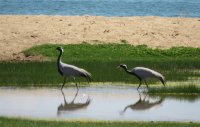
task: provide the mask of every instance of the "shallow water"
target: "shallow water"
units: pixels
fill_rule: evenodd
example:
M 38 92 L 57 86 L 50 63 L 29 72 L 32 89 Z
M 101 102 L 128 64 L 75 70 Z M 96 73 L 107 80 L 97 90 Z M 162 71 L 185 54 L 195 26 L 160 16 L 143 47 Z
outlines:
M 76 96 L 76 88 L 64 88 L 63 93 L 58 89 L 41 88 L 35 89 L 36 88 L 28 89 L 0 88 L 0 116 L 18 116 L 22 117 L 45 118 L 68 119 L 84 119 L 107 120 L 128 120 L 157 121 L 200 121 L 200 100 L 199 96 L 156 96 L 150 96 L 143 93 L 139 94 L 135 88 L 131 87 L 118 87 L 108 86 L 106 87 L 84 87 L 80 89 Z M 139 90 L 143 92 L 143 89 Z
M 158 16 L 177 17 L 181 16 L 182 17 L 200 17 L 200 1 L 198 0 L 0 0 L 0 14 L 17 14 L 22 15 L 26 14 L 35 15 L 41 14 L 50 15 L 87 15 L 108 16 Z

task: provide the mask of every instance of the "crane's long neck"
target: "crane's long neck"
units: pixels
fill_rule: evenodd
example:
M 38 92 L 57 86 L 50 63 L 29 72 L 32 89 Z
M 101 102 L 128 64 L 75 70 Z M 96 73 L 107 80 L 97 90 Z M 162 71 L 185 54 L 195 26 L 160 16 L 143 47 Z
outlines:
M 142 79 L 138 76 L 138 75 L 133 72 L 131 72 L 131 71 L 124 67 L 124 69 L 127 73 L 135 76 L 140 80 Z
M 129 70 L 125 67 L 122 68 L 126 71 L 124 72 L 127 72 L 128 74 L 132 74 L 130 70 Z
M 58 71 L 62 76 L 63 74 L 60 68 L 61 60 L 62 51 L 61 50 L 57 60 Z

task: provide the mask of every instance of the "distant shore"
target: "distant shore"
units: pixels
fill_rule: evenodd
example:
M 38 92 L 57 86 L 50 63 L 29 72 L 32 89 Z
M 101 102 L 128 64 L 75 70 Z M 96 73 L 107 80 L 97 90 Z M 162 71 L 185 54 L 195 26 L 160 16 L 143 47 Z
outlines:
M 73 43 L 80 43 L 84 41 L 94 43 L 99 43 L 99 41 L 106 43 L 116 43 L 125 40 L 131 44 L 136 45 L 146 44 L 147 45 L 154 48 L 168 48 L 176 46 L 181 46 L 200 47 L 200 18 L 185 18 L 175 17 L 171 18 L 167 17 L 113 17 L 91 16 L 51 16 L 39 15 L 35 16 L 25 15 L 0 15 L 0 61 L 5 60 L 12 60 L 17 58 L 15 57 L 24 57 L 18 54 L 25 49 L 29 48 L 33 46 L 42 44 L 47 43 L 68 44 Z

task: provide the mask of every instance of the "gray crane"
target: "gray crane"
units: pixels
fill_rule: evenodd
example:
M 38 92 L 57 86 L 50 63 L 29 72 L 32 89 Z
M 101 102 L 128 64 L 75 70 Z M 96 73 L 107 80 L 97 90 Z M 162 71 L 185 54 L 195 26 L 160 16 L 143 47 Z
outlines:
M 148 68 L 142 67 L 136 67 L 131 70 L 128 70 L 126 65 L 125 64 L 121 64 L 117 67 L 120 68 L 120 67 L 122 68 L 129 74 L 136 76 L 139 80 L 140 81 L 139 85 L 137 89 L 138 90 L 141 85 L 142 81 L 144 81 L 148 89 L 148 85 L 146 79 L 149 78 L 155 78 L 161 81 L 165 88 L 165 86 L 166 82 L 164 76 L 158 72 L 155 71 Z
M 61 88 L 61 90 L 62 90 L 65 84 L 67 76 L 68 77 L 73 77 L 74 81 L 76 83 L 76 87 L 78 91 L 78 86 L 75 80 L 75 77 L 84 77 L 89 83 L 91 80 L 91 74 L 85 70 L 81 68 L 77 67 L 76 66 L 64 63 L 61 60 L 61 56 L 64 51 L 62 47 L 57 47 L 56 49 L 60 52 L 57 60 L 58 71 L 63 77 L 64 75 L 64 79 L 63 84 Z

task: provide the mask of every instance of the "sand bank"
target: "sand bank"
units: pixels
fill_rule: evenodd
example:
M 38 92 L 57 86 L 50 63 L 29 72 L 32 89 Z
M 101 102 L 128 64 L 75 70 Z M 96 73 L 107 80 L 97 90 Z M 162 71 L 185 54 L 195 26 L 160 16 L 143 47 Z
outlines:
M 156 48 L 169 48 L 175 46 L 183 46 L 200 47 L 200 18 L 180 18 L 152 17 L 112 17 L 90 16 L 49 16 L 39 15 L 35 16 L 25 15 L 24 16 L 18 15 L 0 15 L 0 60 L 4 60 L 23 59 L 23 55 L 19 53 L 25 49 L 37 45 L 48 43 L 66 44 L 73 43 L 80 43 L 83 41 L 89 41 L 92 43 L 96 43 L 96 40 L 103 41 L 104 43 L 113 42 L 120 42 L 120 40 L 127 40 L 130 44 L 137 45 L 145 44 L 151 47 Z

